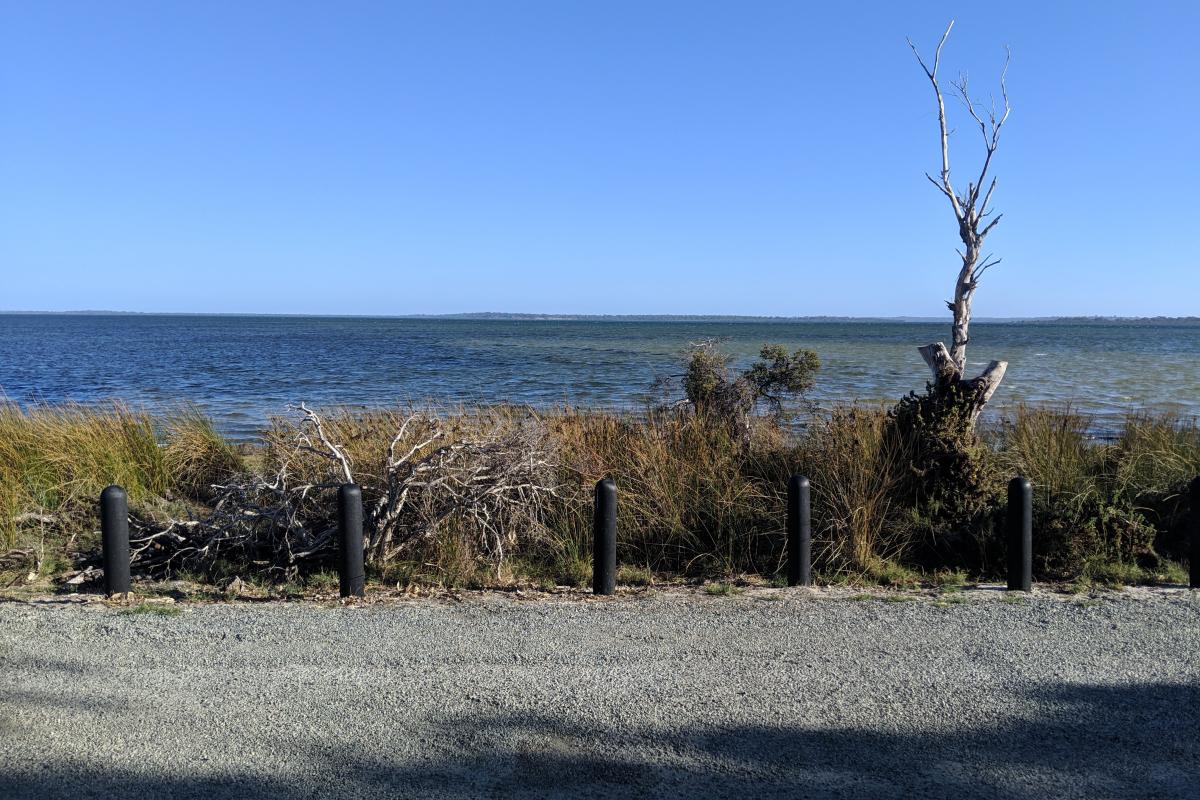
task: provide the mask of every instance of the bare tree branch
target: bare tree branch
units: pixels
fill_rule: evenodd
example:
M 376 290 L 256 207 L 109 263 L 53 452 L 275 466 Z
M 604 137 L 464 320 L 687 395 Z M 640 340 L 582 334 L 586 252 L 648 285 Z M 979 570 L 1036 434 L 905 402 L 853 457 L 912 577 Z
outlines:
M 321 418 L 302 403 L 300 405 L 300 409 L 306 416 L 307 421 L 312 425 L 320 441 L 329 452 L 330 456 L 340 463 L 346 483 L 355 483 L 349 460 L 342 449 L 332 443 L 326 435 Z
M 963 212 L 960 201 L 953 188 L 950 178 L 949 151 L 949 134 L 947 126 L 944 98 L 938 82 L 937 74 L 942 50 L 954 24 L 951 20 L 937 45 L 932 70 L 927 66 L 911 39 L 906 40 L 931 83 L 934 90 L 938 107 L 938 117 L 941 145 L 942 166 L 941 175 L 941 188 L 950 200 L 957 219 L 963 219 Z
M 980 241 L 987 236 L 990 231 L 994 228 L 1003 217 L 1003 213 L 997 216 L 978 233 L 978 237 Z
M 974 293 L 983 274 L 1001 261 L 990 255 L 980 259 L 983 241 L 1004 215 L 998 214 L 984 225 L 983 220 L 991 214 L 989 208 L 997 183 L 995 176 L 988 179 L 994 155 L 998 148 L 1001 131 L 1011 112 L 1006 80 L 1011 54 L 1007 47 L 1005 63 L 1000 76 L 1002 111 L 998 110 L 994 100 L 985 106 L 972 99 L 968 77 L 964 72 L 950 84 L 980 133 L 984 146 L 984 155 L 977 179 L 967 183 L 966 191 L 960 194 L 955 191 L 950 178 L 949 133 L 944 99 L 938 78 L 942 50 L 954 25 L 953 19 L 945 30 L 936 48 L 932 68 L 927 64 L 911 40 L 907 41 L 934 90 L 937 105 L 942 168 L 940 181 L 926 172 L 926 178 L 950 199 L 963 249 L 956 250 L 961 261 L 956 280 L 953 300 L 946 302 L 953 315 L 951 345 L 949 349 L 937 342 L 919 349 L 935 374 L 935 386 L 945 386 L 962 381 L 966 366 L 966 354 Z M 1004 368 L 992 366 L 977 381 L 987 380 L 988 388 L 974 393 L 975 400 L 981 406 L 989 400 L 1004 373 Z

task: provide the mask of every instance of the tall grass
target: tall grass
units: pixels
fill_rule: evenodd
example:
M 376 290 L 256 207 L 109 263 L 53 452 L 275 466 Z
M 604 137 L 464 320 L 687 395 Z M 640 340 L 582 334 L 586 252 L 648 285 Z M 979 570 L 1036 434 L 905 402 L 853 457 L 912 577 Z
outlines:
M 911 446 L 890 427 L 885 409 L 840 407 L 797 430 L 756 418 L 749 441 L 731 435 L 728 426 L 685 411 L 638 414 L 562 408 L 544 412 L 500 406 L 420 411 L 439 414 L 447 435 L 438 445 L 534 423 L 554 465 L 555 493 L 512 534 L 500 568 L 477 534 L 449 518 L 389 572 L 397 580 L 433 580 L 462 585 L 482 575 L 540 574 L 557 581 L 585 581 L 591 549 L 591 493 L 596 480 L 612 476 L 619 488 L 619 562 L 639 570 L 721 580 L 747 573 L 776 576 L 785 560 L 785 495 L 788 475 L 805 473 L 813 482 L 814 559 L 824 578 L 897 574 L 906 567 L 932 570 L 973 568 L 948 550 L 938 552 L 945 563 L 927 563 L 930 550 L 916 547 L 930 520 L 907 487 L 913 479 Z M 195 408 L 159 419 L 116 403 L 103 406 L 0 406 L 0 544 L 17 548 L 31 515 L 55 518 L 48 535 L 65 542 L 95 529 L 95 499 L 105 484 L 120 483 L 136 509 L 186 502 L 201 514 L 212 484 L 251 467 L 271 471 L 287 461 L 290 474 L 314 484 L 338 483 L 342 467 L 315 448 L 296 448 L 297 419 L 276 418 L 248 460 Z M 1200 471 L 1200 433 L 1195 422 L 1160 415 L 1132 414 L 1115 440 L 1091 439 L 1092 419 L 1071 409 L 1018 407 L 986 438 L 981 457 L 997 476 L 1024 474 L 1035 484 L 1038 577 L 1160 574 L 1162 565 L 1183 555 L 1184 485 Z M 383 482 L 388 448 L 412 408 L 362 412 L 340 411 L 324 415 L 327 434 L 342 446 L 368 501 Z M 429 427 L 414 423 L 398 446 L 403 450 L 421 442 Z M 994 528 L 980 524 L 981 547 L 1003 548 Z M 1003 514 L 1003 497 L 987 499 L 996 514 Z
M 558 519 L 561 552 L 588 553 L 591 533 L 591 490 L 596 480 L 610 476 L 618 485 L 619 554 L 623 562 L 660 570 L 704 575 L 739 571 L 773 572 L 777 566 L 784 519 L 783 495 L 789 470 L 794 467 L 794 448 L 765 421 L 755 427 L 749 447 L 732 437 L 728 426 L 701 416 L 672 412 L 640 416 L 568 410 L 549 419 L 549 430 L 560 458 L 565 502 Z
M 4 511 L 0 527 L 9 546 L 15 546 L 17 534 L 16 517 L 22 513 L 74 516 L 87 500 L 93 500 L 106 484 L 117 483 L 125 487 L 134 501 L 164 494 L 170 486 L 170 475 L 164 453 L 158 444 L 152 419 L 118 404 L 97 408 L 78 406 L 38 406 L 27 411 L 10 404 L 0 407 L 0 507 Z
M 211 486 L 245 469 L 245 462 L 235 446 L 217 431 L 211 419 L 195 406 L 186 406 L 164 421 L 162 455 L 171 485 L 177 491 L 190 498 L 205 499 L 211 496 Z
M 161 421 L 117 402 L 98 406 L 69 405 L 40 405 L 24 409 L 12 404 L 0 405 L 0 539 L 10 548 L 17 546 L 23 515 L 54 519 L 55 529 L 66 534 L 94 528 L 95 504 L 100 491 L 113 482 L 124 487 L 134 505 L 161 500 L 175 493 L 190 498 L 201 483 L 221 470 L 238 467 L 232 446 L 219 436 L 204 415 L 191 409 Z
M 1117 438 L 1109 441 L 1096 440 L 1088 433 L 1095 428 L 1093 419 L 1072 409 L 1019 406 L 1010 413 L 993 444 L 998 466 L 1006 473 L 1028 476 L 1035 490 L 1035 555 L 1041 572 L 1063 577 L 1076 577 L 1098 569 L 1098 564 L 1121 565 L 1126 569 L 1159 569 L 1165 555 L 1182 556 L 1183 492 L 1188 482 L 1200 472 L 1200 433 L 1195 422 L 1170 415 L 1129 414 Z
M 870 575 L 884 570 L 887 562 L 903 558 L 911 539 L 911 532 L 905 522 L 899 489 L 908 477 L 911 448 L 904 439 L 891 434 L 886 412 L 881 409 L 847 407 L 834 410 L 830 416 L 817 421 L 803 440 L 803 467 L 813 484 L 813 515 L 819 555 L 818 564 L 827 570 Z

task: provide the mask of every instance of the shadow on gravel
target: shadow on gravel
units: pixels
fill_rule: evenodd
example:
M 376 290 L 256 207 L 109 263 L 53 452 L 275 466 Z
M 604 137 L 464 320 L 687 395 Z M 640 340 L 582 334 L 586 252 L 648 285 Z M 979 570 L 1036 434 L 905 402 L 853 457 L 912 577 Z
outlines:
M 686 798 L 736 797 L 993 798 L 1131 797 L 1195 798 L 1200 779 L 1200 686 L 1144 683 L 1131 687 L 1061 686 L 1014 698 L 1014 711 L 1031 708 L 1037 717 L 948 733 L 885 733 L 766 725 L 661 733 L 534 715 L 480 715 L 428 730 L 421 742 L 364 742 L 362 748 L 332 752 L 315 742 L 282 743 L 289 751 L 286 763 L 264 767 L 262 775 L 186 776 L 193 768 L 186 753 L 179 753 L 178 775 L 143 774 L 136 767 L 96 772 L 47 763 L 38 774 L 0 772 L 0 796 L 11 798 L 224 798 L 276 799 L 302 797 L 392 798 L 411 797 L 466 798 L 637 797 Z M 406 758 L 373 755 L 407 748 Z M 106 745 L 89 743 L 103 753 Z

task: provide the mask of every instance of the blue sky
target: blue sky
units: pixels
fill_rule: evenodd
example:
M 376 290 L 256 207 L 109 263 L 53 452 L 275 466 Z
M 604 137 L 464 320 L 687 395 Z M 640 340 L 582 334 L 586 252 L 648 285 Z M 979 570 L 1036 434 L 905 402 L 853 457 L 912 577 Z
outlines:
M 994 205 L 1006 216 L 988 241 L 1005 262 L 987 274 L 977 296 L 976 315 L 1200 315 L 1200 265 L 1196 215 L 1200 3 L 1038 3 L 562 2 L 37 2 L 0 2 L 0 309 L 392 314 L 480 311 L 814 315 L 944 315 L 956 265 L 957 235 L 947 205 L 922 176 L 938 164 L 932 92 L 904 42 L 907 34 L 930 53 L 948 19 L 958 20 L 942 60 L 946 78 L 966 69 L 978 94 L 993 91 L 1006 43 L 1013 49 L 1009 86 L 1013 109 L 994 168 L 1000 180 Z M 952 170 L 961 179 L 976 166 L 981 149 L 953 103 Z

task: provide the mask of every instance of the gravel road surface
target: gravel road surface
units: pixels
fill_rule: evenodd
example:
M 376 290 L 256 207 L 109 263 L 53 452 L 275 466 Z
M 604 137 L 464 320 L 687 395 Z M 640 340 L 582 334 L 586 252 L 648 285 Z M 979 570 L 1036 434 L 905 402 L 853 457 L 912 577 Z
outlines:
M 548 798 L 552 797 L 691 798 L 1195 798 L 1200 797 L 1200 592 L 1162 590 L 1081 600 L 1041 593 L 1012 604 L 998 591 L 967 591 L 966 602 L 938 605 L 929 596 L 896 603 L 833 592 L 759 590 L 720 598 L 684 591 L 603 601 L 564 598 L 526 601 L 499 594 L 335 608 L 310 603 L 182 605 L 177 616 L 126 613 L 102 604 L 0 603 L 0 798 Z

